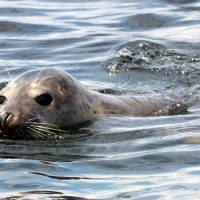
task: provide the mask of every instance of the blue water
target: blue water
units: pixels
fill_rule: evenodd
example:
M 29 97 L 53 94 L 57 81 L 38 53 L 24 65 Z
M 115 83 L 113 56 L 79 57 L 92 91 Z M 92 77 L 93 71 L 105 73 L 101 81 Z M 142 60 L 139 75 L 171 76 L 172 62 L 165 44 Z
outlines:
M 0 140 L 0 199 L 72 199 L 76 200 L 87 199 L 130 199 L 143 200 L 170 199 L 183 200 L 200 199 L 200 138 L 199 134 L 200 124 L 199 104 L 200 100 L 199 74 L 200 58 L 200 0 L 123 0 L 73 0 L 40 0 L 19 1 L 1 0 L 0 7 L 0 73 L 1 83 L 7 81 L 25 71 L 36 68 L 47 67 L 58 67 L 67 71 L 82 82 L 90 89 L 116 95 L 135 96 L 151 96 L 155 95 L 166 96 L 173 94 L 177 96 L 178 101 L 194 102 L 188 113 L 183 115 L 148 117 L 141 118 L 113 116 L 100 116 L 88 123 L 75 128 L 72 133 L 62 140 L 40 141 L 28 141 Z

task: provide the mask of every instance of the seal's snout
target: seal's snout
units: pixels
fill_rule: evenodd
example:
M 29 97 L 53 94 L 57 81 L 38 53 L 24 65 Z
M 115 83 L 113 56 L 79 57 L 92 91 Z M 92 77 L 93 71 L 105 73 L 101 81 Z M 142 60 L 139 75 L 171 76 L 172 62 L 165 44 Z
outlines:
M 13 114 L 9 112 L 6 112 L 0 115 L 0 121 L 1 129 L 5 130 L 6 128 L 7 130 L 7 126 L 8 127 L 10 123 L 12 118 L 13 118 Z

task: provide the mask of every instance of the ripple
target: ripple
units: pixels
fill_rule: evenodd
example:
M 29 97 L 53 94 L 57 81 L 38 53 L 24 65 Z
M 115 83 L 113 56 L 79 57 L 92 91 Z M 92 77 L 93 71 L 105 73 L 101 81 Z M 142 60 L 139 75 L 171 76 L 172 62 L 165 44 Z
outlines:
M 45 32 L 54 31 L 58 30 L 58 28 L 56 27 L 44 25 L 39 25 L 27 23 L 23 23 L 7 21 L 0 21 L 0 33 L 6 33 L 23 34 L 44 34 Z M 70 30 L 69 28 L 68 30 Z M 72 28 L 71 30 L 73 30 Z
M 166 54 L 165 49 L 167 48 L 162 45 L 157 43 L 155 43 L 148 41 L 135 41 L 131 42 L 128 42 L 124 44 L 119 46 L 116 50 L 113 50 L 114 52 L 112 56 L 106 62 L 106 68 L 111 72 L 120 72 L 127 71 L 131 69 L 134 69 L 138 67 L 140 68 L 145 67 L 143 68 L 150 66 L 153 62 L 157 60 L 161 57 Z M 161 65 L 160 64 L 159 68 L 163 66 Z
M 200 10 L 200 6 L 189 6 L 185 7 L 186 6 L 182 7 L 176 10 L 179 11 L 183 11 L 187 12 L 196 11 L 194 12 L 198 11 L 197 12 Z
M 145 0 L 138 1 L 124 0 L 111 0 L 107 1 L 81 0 L 70 1 L 62 0 L 28 0 L 14 1 L 2 0 L 0 11 L 0 60 L 1 66 L 0 70 L 1 80 L 0 88 L 4 86 L 4 79 L 8 80 L 7 68 L 13 77 L 30 69 L 56 66 L 70 72 L 73 76 L 82 81 L 90 88 L 103 93 L 117 95 L 151 97 L 156 94 L 161 98 L 172 95 L 176 95 L 178 102 L 183 101 L 194 103 L 186 115 L 159 116 L 142 118 L 115 116 L 100 116 L 85 124 L 75 127 L 62 140 L 36 141 L 28 141 L 0 140 L 0 198 L 39 199 L 72 199 L 76 200 L 89 199 L 166 199 L 198 199 L 199 195 L 200 167 L 200 138 L 199 134 L 200 126 L 199 106 L 200 98 L 200 75 L 199 71 L 200 61 L 200 50 L 199 31 L 200 25 L 199 0 L 157 0 L 153 1 Z
M 186 74 L 189 78 L 189 74 L 193 74 L 193 71 L 197 68 L 200 61 L 199 55 L 191 55 L 186 53 L 186 48 L 183 43 L 180 48 L 185 48 L 185 52 L 181 52 L 180 50 L 176 51 L 177 46 L 174 50 L 168 49 L 165 45 L 149 41 L 142 41 L 138 40 L 138 41 L 127 42 L 127 43 L 120 45 L 112 50 L 108 58 L 104 63 L 106 68 L 110 73 L 114 73 L 125 72 L 132 70 L 147 70 L 151 73 L 164 74 L 167 76 L 171 74 L 174 74 L 180 77 L 181 76 L 185 77 Z
M 163 0 L 166 1 L 167 3 L 176 4 L 189 4 L 197 2 L 199 0 Z
M 144 14 L 140 14 L 132 16 L 129 16 L 125 23 L 127 27 L 129 27 L 131 29 L 148 29 L 157 28 L 165 26 L 166 27 L 174 24 L 174 19 L 171 17 L 169 17 L 161 15 L 151 13 L 148 13 Z
M 43 15 L 45 15 L 45 12 L 51 11 L 47 9 L 38 9 L 23 7 L 1 7 L 0 10 L 0 14 L 4 16 L 14 15 L 19 16 L 21 15 L 26 16 Z

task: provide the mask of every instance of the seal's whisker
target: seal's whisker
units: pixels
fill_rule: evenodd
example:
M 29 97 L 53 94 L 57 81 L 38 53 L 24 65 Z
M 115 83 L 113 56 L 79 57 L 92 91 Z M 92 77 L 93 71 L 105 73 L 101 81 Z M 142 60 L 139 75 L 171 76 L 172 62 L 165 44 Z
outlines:
M 39 81 L 38 84 L 39 84 L 48 79 L 48 78 L 55 77 L 55 75 L 51 75 L 53 76 L 48 76 Z
M 61 132 L 63 131 L 59 129 L 55 129 L 43 126 L 36 126 L 32 124 L 30 124 L 27 126 L 31 129 L 36 130 L 42 132 L 48 132 L 50 134 L 55 135 L 59 132 Z M 57 131 L 58 132 L 53 132 L 53 131 Z
M 38 80 L 41 73 L 46 67 L 45 67 L 41 69 L 37 75 L 35 79 L 36 80 L 33 80 L 32 84 L 36 84 Z
M 57 125 L 49 123 L 41 122 L 25 122 L 28 124 L 37 125 L 41 125 L 45 127 L 49 127 L 47 126 L 51 127 L 54 127 L 58 129 L 60 129 Z
M 39 137 L 37 136 L 42 134 L 38 134 L 39 133 L 32 129 L 27 129 L 28 134 L 35 139 L 36 139 Z M 43 138 L 44 138 L 43 134 L 42 137 Z
M 45 133 L 48 133 L 48 136 L 56 136 L 59 135 L 55 132 L 51 131 L 47 129 L 43 129 L 34 127 L 34 130 Z
M 12 78 L 11 74 L 6 66 L 3 67 L 6 69 L 6 70 L 11 80 L 13 80 L 13 76 Z
M 33 128 L 28 127 L 26 128 L 30 129 L 34 134 L 35 132 L 37 137 L 38 135 L 42 137 L 42 138 L 46 138 L 46 135 L 37 130 L 36 130 Z
M 51 135 L 55 135 L 54 136 L 58 134 L 56 133 L 45 129 L 35 128 L 33 129 L 35 130 L 47 133 Z
M 32 137 L 32 139 L 36 139 L 37 137 L 38 136 L 33 132 L 35 131 L 29 130 L 27 128 L 26 133 L 26 135 L 27 133 L 29 137 Z M 34 136 L 36 135 L 36 137 Z
M 29 133 L 29 135 L 35 139 L 38 139 L 38 133 L 33 130 L 30 130 Z M 41 138 L 44 138 L 42 135 Z M 40 137 L 40 136 L 39 135 L 39 137 Z
M 37 126 L 34 126 L 34 128 L 38 128 L 46 130 L 50 130 L 57 131 L 62 133 L 66 133 L 69 132 L 61 129 L 58 129 L 49 127 L 39 126 L 35 125 Z
M 34 121 L 33 120 L 41 118 L 42 117 L 34 117 L 36 118 L 32 118 L 28 120 L 28 122 L 30 121 Z

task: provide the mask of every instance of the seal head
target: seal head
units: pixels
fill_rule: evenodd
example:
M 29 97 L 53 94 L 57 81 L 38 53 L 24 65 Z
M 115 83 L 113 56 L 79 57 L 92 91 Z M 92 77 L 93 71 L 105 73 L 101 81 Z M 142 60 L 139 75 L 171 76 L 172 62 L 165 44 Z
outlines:
M 79 123 L 86 120 L 92 116 L 92 112 L 88 103 L 87 90 L 80 83 L 67 73 L 62 70 L 56 69 L 46 69 L 40 70 L 36 69 L 22 74 L 12 81 L 4 88 L 0 92 L 0 128 L 1 132 L 0 135 L 5 137 L 17 139 L 34 138 L 34 135 L 47 135 L 56 130 L 60 130 L 60 127 L 63 127 Z M 86 106 L 88 107 L 87 112 L 85 112 Z

